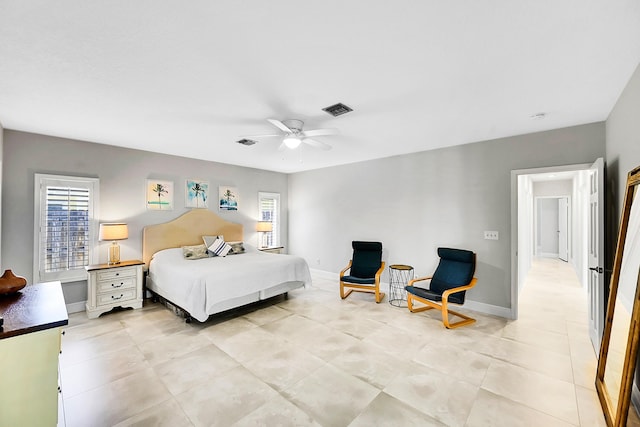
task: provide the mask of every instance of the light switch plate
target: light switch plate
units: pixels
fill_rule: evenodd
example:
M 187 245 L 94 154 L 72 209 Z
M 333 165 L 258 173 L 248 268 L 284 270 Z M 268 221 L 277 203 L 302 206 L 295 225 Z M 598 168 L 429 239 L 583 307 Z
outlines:
M 499 232 L 497 231 L 484 231 L 484 239 L 489 240 L 499 240 Z

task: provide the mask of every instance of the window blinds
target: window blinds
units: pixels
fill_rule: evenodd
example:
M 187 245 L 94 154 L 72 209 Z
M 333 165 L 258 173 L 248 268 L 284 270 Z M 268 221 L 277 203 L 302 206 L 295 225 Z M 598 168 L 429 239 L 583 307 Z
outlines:
M 279 224 L 278 211 L 279 213 L 278 200 L 276 197 L 262 196 L 260 198 L 260 221 L 270 221 L 273 227 L 272 232 L 265 233 L 266 243 L 268 247 L 272 247 L 279 246 Z
M 90 230 L 90 201 L 91 193 L 89 188 L 78 188 L 74 187 L 45 184 L 42 192 L 44 209 L 41 209 L 41 267 L 45 273 L 56 272 L 81 268 L 89 264 Z

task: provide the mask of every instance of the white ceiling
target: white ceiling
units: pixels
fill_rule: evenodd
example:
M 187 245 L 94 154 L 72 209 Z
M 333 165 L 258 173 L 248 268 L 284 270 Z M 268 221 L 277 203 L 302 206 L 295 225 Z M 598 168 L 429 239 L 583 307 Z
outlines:
M 636 0 L 501 0 L 368 0 L 305 2 L 290 0 L 171 1 L 167 0 L 52 1 L 0 0 L 0 121 L 7 128 L 284 172 L 299 171 L 605 120 L 640 60 L 640 3 Z M 242 135 L 274 133 L 266 118 L 303 120 L 307 129 L 322 127 L 338 128 L 342 135 L 317 138 L 334 146 L 327 152 L 305 146 L 295 151 L 277 152 L 279 140 L 267 139 L 249 148 L 235 143 Z M 341 101 L 355 110 L 335 119 L 320 109 Z M 529 118 L 540 111 L 548 114 L 542 121 Z

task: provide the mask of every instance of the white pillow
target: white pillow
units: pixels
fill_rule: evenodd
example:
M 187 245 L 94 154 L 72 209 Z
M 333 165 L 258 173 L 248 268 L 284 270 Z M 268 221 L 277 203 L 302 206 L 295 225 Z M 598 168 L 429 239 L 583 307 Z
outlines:
M 207 249 L 212 252 L 216 255 L 218 256 L 225 257 L 227 254 L 232 248 L 230 245 L 225 242 L 222 238 L 218 237 Z

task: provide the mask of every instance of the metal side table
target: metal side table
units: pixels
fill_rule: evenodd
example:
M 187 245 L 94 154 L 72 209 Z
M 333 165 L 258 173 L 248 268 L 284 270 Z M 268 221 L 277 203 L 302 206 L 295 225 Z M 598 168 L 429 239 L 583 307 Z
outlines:
M 390 277 L 389 290 L 389 303 L 394 306 L 399 307 L 407 307 L 406 302 L 407 300 L 405 288 L 409 281 L 414 278 L 414 270 L 412 266 L 397 264 L 393 264 L 389 266 Z

